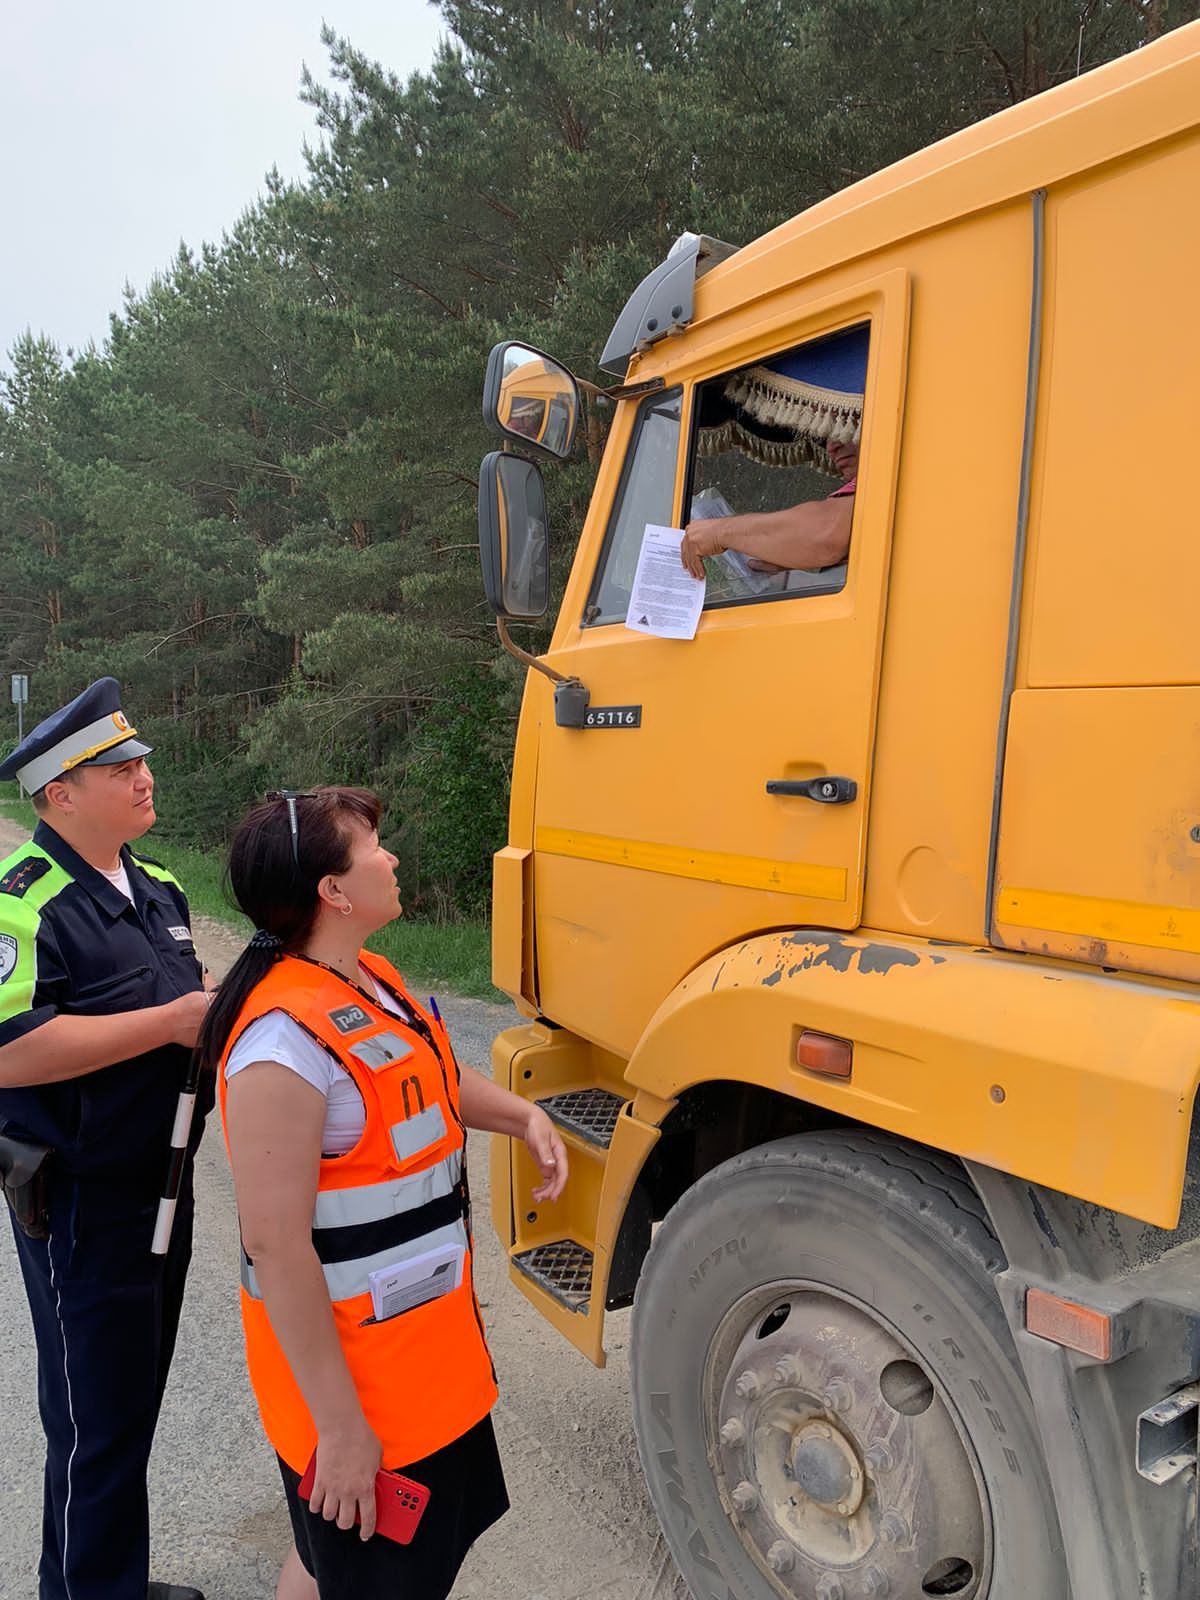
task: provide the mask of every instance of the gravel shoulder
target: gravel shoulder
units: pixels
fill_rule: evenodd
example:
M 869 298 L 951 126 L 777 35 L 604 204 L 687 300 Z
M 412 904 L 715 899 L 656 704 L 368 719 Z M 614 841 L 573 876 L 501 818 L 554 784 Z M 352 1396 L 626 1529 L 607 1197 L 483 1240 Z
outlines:
M 609 1366 L 599 1372 L 552 1332 L 508 1280 L 507 1265 L 489 1224 L 486 1139 L 476 1134 L 472 1144 L 472 1182 L 478 1226 L 477 1278 L 502 1392 L 495 1414 L 513 1510 L 469 1555 L 453 1593 L 457 1600 L 687 1600 L 687 1593 L 663 1544 L 643 1486 L 631 1426 L 626 1355 L 629 1313 L 609 1314 Z M 150 1470 L 155 1577 L 198 1585 L 211 1600 L 269 1600 L 290 1536 L 273 1455 L 264 1440 L 245 1378 L 237 1300 L 237 1220 L 219 1128 L 212 1118 L 197 1160 L 197 1235 L 180 1337 Z M 0 1597 L 33 1600 L 40 1521 L 42 1442 L 36 1414 L 36 1376 L 29 1319 L 12 1243 L 0 1223 L 0 1503 Z M 517 1019 L 511 1007 L 439 995 L 461 1059 L 488 1072 L 492 1037 Z M 197 918 L 197 942 L 208 965 L 219 977 L 242 946 L 220 922 Z M 24 830 L 0 818 L 0 859 L 23 841 Z

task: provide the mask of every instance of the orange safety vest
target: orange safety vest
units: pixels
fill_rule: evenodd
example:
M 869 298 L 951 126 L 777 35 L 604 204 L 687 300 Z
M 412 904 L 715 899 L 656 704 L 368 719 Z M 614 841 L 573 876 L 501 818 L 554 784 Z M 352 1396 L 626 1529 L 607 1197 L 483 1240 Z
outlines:
M 228 1150 L 225 1062 L 238 1036 L 251 1022 L 276 1009 L 285 1012 L 328 1050 L 354 1079 L 367 1109 L 364 1133 L 352 1151 L 321 1159 L 311 1240 L 324 1272 L 339 1339 L 367 1421 L 382 1441 L 384 1468 L 398 1469 L 452 1442 L 488 1414 L 498 1394 L 473 1285 L 464 1126 L 459 1111 L 459 1076 L 444 1024 L 419 1009 L 391 964 L 364 951 L 359 960 L 414 1018 L 408 1025 L 339 974 L 305 958 L 283 957 L 257 985 L 239 1015 L 219 1067 L 218 1090 Z M 293 1470 L 303 1474 L 317 1442 L 316 1427 L 270 1323 L 251 1262 L 243 1247 L 241 1303 L 249 1374 L 269 1441 Z M 446 1294 L 381 1321 L 375 1321 L 367 1274 L 455 1241 L 467 1251 L 461 1285 Z

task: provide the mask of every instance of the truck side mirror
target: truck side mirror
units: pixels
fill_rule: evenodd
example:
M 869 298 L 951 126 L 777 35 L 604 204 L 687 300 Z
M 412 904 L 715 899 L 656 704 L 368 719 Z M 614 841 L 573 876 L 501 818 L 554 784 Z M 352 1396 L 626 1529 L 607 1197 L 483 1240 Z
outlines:
M 483 406 L 484 421 L 491 430 L 524 447 L 537 449 L 562 460 L 570 455 L 581 408 L 577 380 L 558 362 L 531 347 L 510 340 L 496 345 L 490 353 L 485 380 Z
M 549 604 L 549 537 L 544 485 L 537 465 L 516 456 L 497 451 L 484 456 L 480 471 L 478 502 L 479 543 L 484 585 L 488 602 L 495 616 L 512 620 L 531 620 L 544 616 Z

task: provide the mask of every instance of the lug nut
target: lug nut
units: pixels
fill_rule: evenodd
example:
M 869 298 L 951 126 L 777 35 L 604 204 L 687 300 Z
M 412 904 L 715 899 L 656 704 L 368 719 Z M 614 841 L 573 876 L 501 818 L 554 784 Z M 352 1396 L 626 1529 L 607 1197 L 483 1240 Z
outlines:
M 778 1360 L 773 1371 L 777 1381 L 783 1384 L 793 1384 L 799 1382 L 799 1374 L 797 1362 L 793 1356 L 785 1355 Z
M 894 1459 L 891 1449 L 885 1441 L 875 1440 L 868 1448 L 865 1453 L 866 1462 L 873 1472 L 878 1473 L 890 1471 L 894 1464 Z
M 794 1547 L 786 1541 L 778 1540 L 771 1545 L 767 1552 L 766 1559 L 773 1572 L 783 1574 L 792 1570 L 795 1560 L 795 1554 Z
M 844 1587 L 840 1579 L 834 1575 L 828 1573 L 821 1576 L 818 1580 L 815 1591 L 815 1600 L 845 1600 L 845 1592 Z
M 888 1595 L 891 1586 L 887 1576 L 878 1566 L 872 1566 L 866 1572 L 864 1578 L 864 1592 L 874 1600 L 881 1600 Z
M 879 1535 L 882 1541 L 891 1545 L 899 1545 L 907 1542 L 909 1538 L 909 1528 L 904 1518 L 898 1512 L 888 1510 L 880 1520 L 878 1528 Z
M 759 1493 L 755 1486 L 747 1480 L 742 1480 L 734 1488 L 731 1495 L 732 1502 L 737 1510 L 744 1513 L 750 1512 L 757 1508 L 759 1501 Z
M 844 1379 L 834 1378 L 828 1383 L 823 1396 L 823 1403 L 826 1409 L 836 1413 L 844 1413 L 849 1409 L 853 1401 L 853 1392 L 850 1386 Z
M 745 1430 L 741 1421 L 735 1417 L 731 1417 L 722 1424 L 719 1435 L 721 1442 L 727 1446 L 736 1446 L 744 1440 Z
M 757 1374 L 750 1370 L 745 1370 L 737 1379 L 735 1385 L 735 1392 L 740 1399 L 753 1399 L 758 1395 L 761 1385 Z

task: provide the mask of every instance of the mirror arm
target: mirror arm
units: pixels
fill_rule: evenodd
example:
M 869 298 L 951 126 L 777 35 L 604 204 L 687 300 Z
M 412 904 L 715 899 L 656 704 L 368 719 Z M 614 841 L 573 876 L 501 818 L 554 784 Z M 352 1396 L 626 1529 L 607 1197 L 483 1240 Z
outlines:
M 546 665 L 534 656 L 515 644 L 508 631 L 506 620 L 502 617 L 496 617 L 496 624 L 501 643 L 508 652 L 531 668 L 540 672 L 557 683 L 566 683 L 578 681 L 567 677 Z
M 660 375 L 644 380 L 616 385 L 598 391 L 609 400 L 613 401 L 639 397 L 666 389 L 665 377 Z
M 505 619 L 498 616 L 496 620 L 499 636 L 506 650 L 529 667 L 540 672 L 555 682 L 554 702 L 555 722 L 558 727 L 581 728 L 586 727 L 590 692 L 578 677 L 567 677 L 547 666 L 532 655 L 514 644 L 508 632 Z
M 660 375 L 640 381 L 606 386 L 600 386 L 576 375 L 571 374 L 580 391 L 588 397 L 610 401 L 640 396 L 666 389 L 666 379 Z

